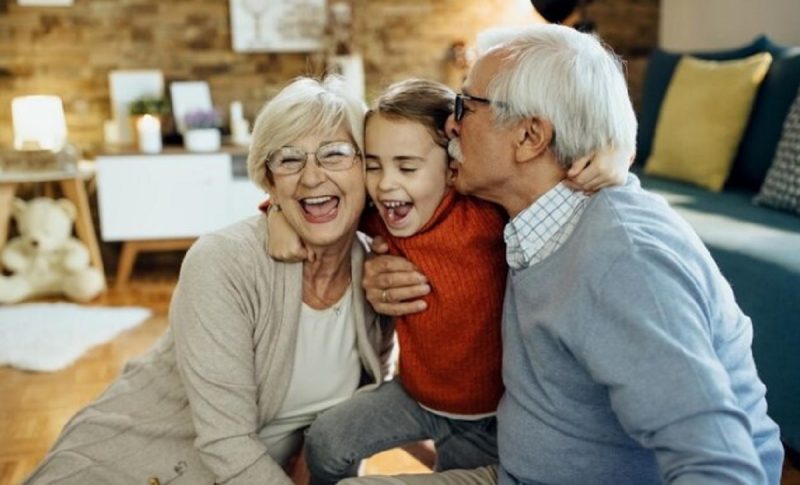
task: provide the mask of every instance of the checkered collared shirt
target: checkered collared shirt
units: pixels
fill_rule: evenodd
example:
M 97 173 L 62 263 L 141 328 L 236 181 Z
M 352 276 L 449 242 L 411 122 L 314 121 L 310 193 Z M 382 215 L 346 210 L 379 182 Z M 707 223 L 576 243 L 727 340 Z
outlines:
M 541 262 L 560 247 L 572 233 L 586 205 L 588 198 L 583 192 L 573 191 L 562 182 L 544 194 L 531 205 L 506 224 L 504 231 L 504 238 L 507 246 L 506 257 L 509 267 L 513 269 L 522 269 Z

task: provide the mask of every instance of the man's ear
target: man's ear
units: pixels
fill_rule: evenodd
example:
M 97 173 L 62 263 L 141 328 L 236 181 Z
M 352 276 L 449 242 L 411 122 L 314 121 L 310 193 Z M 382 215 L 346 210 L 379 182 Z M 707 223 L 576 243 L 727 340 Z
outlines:
M 525 162 L 539 157 L 549 148 L 554 136 L 552 123 L 538 117 L 533 117 L 522 120 L 516 128 L 516 162 Z

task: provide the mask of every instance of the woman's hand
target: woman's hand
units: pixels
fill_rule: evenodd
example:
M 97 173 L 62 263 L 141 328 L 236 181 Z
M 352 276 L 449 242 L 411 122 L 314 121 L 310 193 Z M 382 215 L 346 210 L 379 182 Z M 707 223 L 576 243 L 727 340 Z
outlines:
M 624 184 L 628 174 L 628 170 L 634 159 L 635 154 L 627 153 L 611 148 L 607 148 L 599 152 L 576 160 L 568 170 L 565 184 L 574 190 L 579 190 L 590 194 L 606 187 Z
M 316 256 L 313 251 L 309 250 L 294 230 L 290 225 L 281 211 L 272 206 L 267 214 L 269 230 L 269 235 L 267 249 L 269 256 L 276 260 L 284 262 L 297 262 L 306 261 L 313 262 Z
M 374 256 L 368 258 L 364 266 L 364 274 L 362 283 L 368 300 L 377 312 L 385 315 L 398 316 L 419 312 L 427 308 L 427 303 L 419 298 L 429 293 L 430 288 L 425 277 L 411 262 L 404 258 L 385 254 L 388 250 L 388 246 L 382 238 L 376 236 L 371 245 Z

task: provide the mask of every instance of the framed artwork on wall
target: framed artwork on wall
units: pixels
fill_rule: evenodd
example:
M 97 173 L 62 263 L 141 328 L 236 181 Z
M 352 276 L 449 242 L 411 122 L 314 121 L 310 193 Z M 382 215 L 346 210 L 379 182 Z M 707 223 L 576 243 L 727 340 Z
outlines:
M 326 15 L 326 0 L 230 0 L 230 18 L 233 50 L 237 52 L 309 52 L 321 50 L 324 46 Z
M 341 75 L 351 95 L 357 99 L 365 100 L 365 77 L 362 56 L 355 54 L 343 55 L 333 56 L 328 59 L 328 72 L 335 73 Z

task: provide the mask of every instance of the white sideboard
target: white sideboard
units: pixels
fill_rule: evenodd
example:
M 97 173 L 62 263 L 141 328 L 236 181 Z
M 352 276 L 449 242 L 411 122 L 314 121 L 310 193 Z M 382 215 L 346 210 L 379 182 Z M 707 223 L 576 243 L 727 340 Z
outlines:
M 227 153 L 166 153 L 153 155 L 145 154 L 99 155 L 96 160 L 98 201 L 102 241 L 125 241 L 120 259 L 116 285 L 120 286 L 126 283 L 138 252 L 144 251 L 176 249 L 186 247 L 197 237 L 258 213 L 258 204 L 266 198 L 264 192 L 247 179 L 244 158 Z
M 193 238 L 258 213 L 257 205 L 265 199 L 265 194 L 246 178 L 234 178 L 232 155 L 225 153 L 207 154 L 179 154 L 98 156 L 97 163 L 98 200 L 102 240 L 107 241 L 120 241 Z

